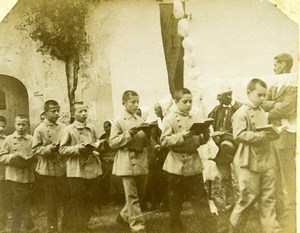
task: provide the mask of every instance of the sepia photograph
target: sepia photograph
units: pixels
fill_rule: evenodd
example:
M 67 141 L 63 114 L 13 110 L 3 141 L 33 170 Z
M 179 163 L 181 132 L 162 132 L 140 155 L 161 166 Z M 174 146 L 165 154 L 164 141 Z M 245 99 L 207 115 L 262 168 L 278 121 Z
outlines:
M 242 233 L 297 233 L 297 199 L 296 171 L 297 117 L 300 4 L 297 0 L 0 0 L 0 233 Z

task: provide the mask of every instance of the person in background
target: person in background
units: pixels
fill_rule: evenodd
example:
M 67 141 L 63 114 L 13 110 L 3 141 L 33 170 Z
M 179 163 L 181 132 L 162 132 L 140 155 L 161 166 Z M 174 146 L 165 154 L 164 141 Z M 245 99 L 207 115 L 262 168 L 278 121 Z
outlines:
M 0 165 L 0 231 L 4 230 L 5 228 L 7 216 L 8 207 L 8 203 L 7 194 L 8 194 L 7 189 L 7 185 L 5 181 L 5 167 L 4 165 Z M 5 117 L 4 116 L 0 116 L 0 152 L 3 145 L 6 135 L 4 135 L 4 128 L 6 127 L 7 121 Z
M 276 193 L 277 205 L 276 207 L 279 221 L 287 232 L 296 232 L 296 165 L 295 161 L 296 155 L 296 130 L 287 128 L 280 135 L 279 139 L 271 142 L 271 150 L 276 159 L 276 166 L 277 170 L 276 175 Z M 282 84 L 284 85 L 271 86 L 267 94 L 266 99 L 262 106 L 268 113 L 268 119 L 270 124 L 274 124 L 276 126 L 282 126 L 284 121 L 295 122 L 296 125 L 297 113 L 297 89 L 296 85 L 290 85 Z M 275 74 L 286 74 L 290 73 L 293 63 L 293 57 L 285 52 L 274 57 L 274 70 Z
M 161 139 L 161 145 L 169 148 L 169 152 L 163 166 L 163 170 L 167 172 L 169 208 L 170 214 L 170 233 L 180 233 L 184 232 L 184 228 L 180 216 L 182 208 L 182 204 L 185 194 L 189 197 L 198 220 L 201 225 L 201 232 L 206 233 L 213 233 L 217 232 L 217 223 L 210 212 L 207 193 L 204 187 L 203 174 L 202 175 L 203 165 L 197 150 L 199 146 L 207 143 L 210 137 L 210 133 L 209 129 L 197 136 L 194 131 L 190 131 L 190 129 L 193 124 L 201 120 L 195 115 L 190 113 L 192 106 L 192 95 L 189 89 L 184 88 L 176 90 L 173 96 L 177 107 L 175 112 L 170 113 L 164 118 Z
M 105 132 L 105 133 L 101 135 L 100 140 L 106 140 L 101 144 L 101 148 L 100 152 L 102 160 L 102 169 L 103 173 L 101 177 L 101 179 L 102 201 L 106 202 L 109 201 L 109 202 L 114 201 L 118 203 L 122 203 L 124 200 L 124 195 L 121 178 L 112 174 L 112 169 L 115 156 L 117 152 L 116 150 L 112 150 L 110 146 L 109 145 L 109 141 L 111 129 L 113 122 L 112 120 L 106 120 L 103 124 L 103 128 Z
M 214 132 L 213 138 L 216 143 L 219 147 L 219 151 L 215 159 L 221 180 L 221 185 L 224 193 L 225 209 L 232 211 L 231 210 L 235 203 L 234 188 L 233 189 L 232 178 L 231 164 L 237 148 L 237 147 L 232 136 L 232 124 L 231 122 L 232 116 L 241 105 L 235 101 L 232 105 L 232 90 L 225 90 L 218 94 L 217 99 L 220 104 L 215 107 L 209 114 L 208 117 L 215 119 L 212 125 L 215 133 Z
M 63 232 L 69 233 L 78 232 L 86 233 L 92 231 L 88 227 L 88 223 L 92 215 L 94 207 L 97 206 L 100 201 L 100 192 L 99 188 L 100 176 L 102 173 L 101 162 L 99 156 L 94 147 L 89 145 L 94 145 L 97 141 L 98 138 L 95 131 L 94 126 L 87 122 L 87 107 L 83 102 L 78 102 L 73 105 L 71 110 L 74 117 L 74 122 L 66 127 L 63 132 L 60 143 L 59 152 L 61 155 L 66 156 L 66 174 L 69 194 L 67 206 L 65 209 L 65 223 L 63 226 Z
M 5 165 L 5 179 L 6 179 L 12 204 L 12 212 L 11 233 L 17 233 L 21 232 L 22 222 L 27 233 L 40 232 L 34 225 L 30 212 L 30 202 L 32 198 L 32 185 L 34 181 L 34 169 L 32 165 L 32 155 L 30 151 L 32 142 L 32 136 L 26 133 L 29 126 L 29 121 L 27 116 L 21 114 L 16 116 L 15 121 L 15 132 L 5 138 L 0 155 L 0 164 Z
M 35 170 L 41 180 L 44 190 L 47 218 L 47 228 L 49 233 L 53 233 L 58 231 L 59 213 L 60 206 L 63 206 L 64 197 L 65 195 L 64 191 L 65 183 L 65 159 L 58 152 L 60 141 L 65 125 L 59 122 L 58 120 L 60 112 L 60 107 L 57 101 L 53 100 L 47 100 L 44 104 L 45 119 L 35 130 L 33 135 L 32 152 L 34 155 L 38 157 L 38 162 Z
M 167 155 L 169 151 L 168 148 L 161 145 L 160 140 L 161 135 L 162 131 L 162 124 L 164 116 L 162 108 L 160 104 L 156 103 L 154 106 L 154 110 L 157 117 L 157 119 L 154 123 L 152 128 L 151 126 L 151 135 L 150 139 L 151 145 L 151 149 L 153 153 L 153 157 L 149 161 L 149 169 L 150 183 L 151 187 L 149 190 L 151 193 L 152 199 L 151 201 L 153 206 L 151 207 L 154 209 L 162 208 L 164 210 L 168 208 L 167 194 L 167 190 L 166 173 L 162 168 Z
M 230 233 L 238 233 L 243 232 L 249 215 L 249 211 L 259 199 L 260 219 L 263 228 L 263 232 L 268 233 L 273 233 L 280 232 L 279 224 L 276 219 L 275 204 L 275 159 L 270 150 L 270 141 L 275 140 L 277 136 L 265 131 L 256 131 L 256 127 L 267 126 L 268 122 L 265 111 L 260 107 L 265 99 L 267 91 L 267 87 L 266 83 L 259 79 L 252 79 L 247 86 L 247 91 L 248 101 L 236 111 L 232 118 L 233 130 L 233 135 L 239 145 L 237 152 L 234 158 L 235 171 L 236 171 L 239 190 L 239 198 L 230 216 Z
M 126 228 L 130 227 L 131 231 L 141 233 L 145 232 L 145 223 L 140 204 L 144 201 L 140 200 L 143 194 L 144 188 L 145 177 L 148 173 L 148 152 L 147 148 L 148 144 L 148 140 L 146 135 L 139 126 L 144 122 L 143 119 L 136 114 L 139 104 L 139 96 L 134 90 L 126 90 L 122 96 L 122 103 L 124 106 L 124 113 L 116 120 L 112 126 L 109 144 L 112 149 L 117 149 L 118 151 L 113 164 L 113 174 L 122 177 L 122 179 L 126 200 L 126 204 L 117 217 L 116 221 Z

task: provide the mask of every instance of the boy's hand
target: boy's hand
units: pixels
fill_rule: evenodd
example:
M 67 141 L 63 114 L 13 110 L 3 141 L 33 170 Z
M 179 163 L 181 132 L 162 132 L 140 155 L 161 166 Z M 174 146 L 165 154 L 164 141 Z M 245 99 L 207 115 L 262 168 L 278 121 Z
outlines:
M 191 130 L 192 131 L 185 131 L 182 135 L 184 139 L 187 139 L 193 136 L 194 134 L 195 136 L 195 131 Z
M 83 155 L 88 155 L 92 153 L 93 151 L 94 150 L 90 148 L 86 148 L 84 145 L 80 144 L 78 148 L 80 154 Z
M 137 132 L 141 130 L 135 127 L 134 127 L 130 129 L 129 128 L 129 133 L 132 137 L 136 134 L 139 133 Z
M 59 146 L 60 145 L 56 143 L 52 143 L 50 146 L 50 151 L 53 152 L 58 152 Z

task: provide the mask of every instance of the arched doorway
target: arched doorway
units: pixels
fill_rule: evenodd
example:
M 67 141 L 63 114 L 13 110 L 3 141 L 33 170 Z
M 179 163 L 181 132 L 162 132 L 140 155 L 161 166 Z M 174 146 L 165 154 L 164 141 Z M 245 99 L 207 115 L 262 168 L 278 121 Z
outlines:
M 7 125 L 5 129 L 5 135 L 11 134 L 14 130 L 14 119 L 17 114 L 25 114 L 29 116 L 29 111 L 28 94 L 25 86 L 18 79 L 8 76 L 0 74 L 0 115 L 4 116 L 7 120 Z

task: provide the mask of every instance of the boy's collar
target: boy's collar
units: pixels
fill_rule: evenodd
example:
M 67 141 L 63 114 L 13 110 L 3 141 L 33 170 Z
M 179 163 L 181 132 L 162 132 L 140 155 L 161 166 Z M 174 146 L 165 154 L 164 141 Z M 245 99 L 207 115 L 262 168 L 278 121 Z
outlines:
M 75 120 L 73 123 L 74 127 L 80 129 L 87 128 L 85 127 L 90 128 L 88 123 L 86 122 L 82 123 L 78 121 Z
M 254 103 L 249 100 L 247 100 L 245 104 L 250 107 L 254 109 L 260 109 L 260 107 L 255 105 Z
M 181 111 L 177 108 L 176 107 L 175 113 L 178 113 L 179 115 L 186 116 L 190 116 L 190 113 L 185 113 Z
M 17 131 L 14 131 L 13 136 L 14 138 L 18 139 L 22 138 L 29 139 L 29 136 L 26 132 L 24 135 L 20 135 Z
M 49 121 L 46 117 L 43 122 L 47 125 L 50 126 L 57 125 L 57 122 L 54 123 Z
M 125 108 L 124 113 L 124 118 L 128 119 L 132 118 L 137 119 L 138 117 L 135 113 L 133 114 L 129 113 Z

